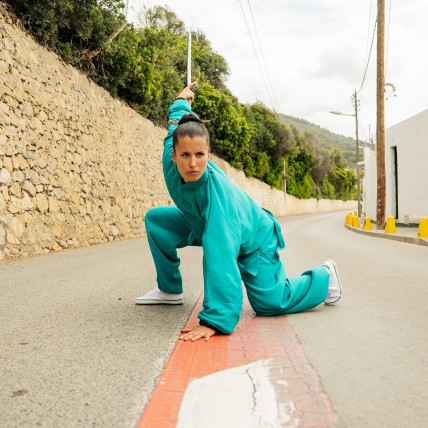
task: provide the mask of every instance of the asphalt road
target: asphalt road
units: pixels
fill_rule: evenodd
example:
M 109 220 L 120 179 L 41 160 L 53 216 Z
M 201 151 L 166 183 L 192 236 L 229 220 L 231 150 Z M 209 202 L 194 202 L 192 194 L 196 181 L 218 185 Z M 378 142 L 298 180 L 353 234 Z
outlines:
M 289 316 L 289 320 L 304 347 L 306 354 L 318 373 L 322 382 L 345 426 L 353 428 L 394 428 L 426 428 L 428 418 L 428 247 L 372 237 L 352 232 L 341 225 L 342 213 L 302 217 L 293 219 L 283 229 L 289 246 L 284 262 L 291 267 L 288 274 L 296 274 L 308 265 L 315 264 L 322 258 L 332 258 L 336 260 L 344 287 L 343 298 L 336 306 Z
M 186 303 L 182 306 L 135 306 L 134 299 L 155 286 L 155 274 L 146 238 L 142 238 L 36 257 L 21 261 L 0 263 L 0 427 L 132 427 L 136 425 L 157 379 L 178 337 L 179 330 L 186 322 L 202 290 L 200 252 L 192 247 L 182 251 L 183 272 L 186 282 Z
M 22 261 L 0 262 L 0 427 L 135 427 L 159 375 L 202 289 L 201 248 L 187 248 L 181 251 L 186 303 L 182 306 L 135 306 L 134 298 L 155 286 L 155 274 L 146 239 L 142 238 L 30 258 Z M 343 298 L 337 306 L 328 308 L 322 305 L 307 313 L 290 315 L 289 319 L 345 427 L 425 427 L 428 419 L 427 367 L 428 343 L 428 248 L 354 233 L 343 226 L 345 213 L 331 213 L 281 218 L 288 248 L 282 254 L 288 274 L 294 275 L 329 258 L 336 259 L 345 288 Z

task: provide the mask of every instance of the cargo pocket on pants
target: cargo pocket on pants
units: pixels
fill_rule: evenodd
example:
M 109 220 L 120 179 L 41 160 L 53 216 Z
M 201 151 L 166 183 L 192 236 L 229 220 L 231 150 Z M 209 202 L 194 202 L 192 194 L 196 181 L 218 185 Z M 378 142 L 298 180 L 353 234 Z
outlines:
M 242 254 L 238 256 L 238 265 L 241 272 L 247 273 L 253 276 L 257 276 L 257 275 L 259 268 L 259 251 L 255 251 L 254 253 L 248 254 Z

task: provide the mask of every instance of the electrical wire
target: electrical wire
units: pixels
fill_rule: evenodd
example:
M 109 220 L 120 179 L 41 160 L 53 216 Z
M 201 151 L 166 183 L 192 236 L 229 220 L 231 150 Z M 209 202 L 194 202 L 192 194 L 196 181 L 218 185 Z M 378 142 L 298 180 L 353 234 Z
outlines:
M 258 64 L 260 72 L 265 84 L 266 88 L 267 89 L 268 89 L 267 85 L 263 71 L 258 54 L 257 55 L 257 50 L 255 46 L 253 38 L 251 34 L 251 32 L 245 13 L 241 0 L 238 0 L 238 1 L 242 15 L 244 19 L 249 38 Z
M 266 62 L 265 58 L 261 44 L 257 27 L 250 2 L 250 0 L 246 0 L 248 1 L 248 5 L 250 12 L 257 39 L 263 62 L 265 69 L 268 82 L 271 93 L 271 95 L 274 101 L 274 106 L 276 110 L 278 110 L 278 106 L 274 91 L 273 89 L 269 71 Z
M 261 75 L 264 82 L 265 88 L 267 90 L 267 94 L 271 97 L 268 84 L 267 83 L 265 75 L 263 72 L 263 70 L 256 47 L 254 43 L 253 37 L 252 37 L 250 28 L 241 0 L 238 0 L 238 1 L 245 23 L 252 47 L 258 64 Z M 274 104 L 271 99 L 272 104 L 274 105 Z
M 374 26 L 371 44 L 368 59 L 367 57 L 367 61 L 364 73 L 360 87 L 358 91 L 357 90 L 357 94 L 360 93 L 361 90 L 364 84 L 368 69 L 368 68 L 370 61 L 373 45 L 376 32 L 378 18 L 376 18 L 375 24 Z
M 369 16 L 367 32 L 366 49 L 364 63 L 366 62 L 368 55 L 369 46 L 370 34 L 371 21 L 372 17 L 373 0 L 371 0 L 370 5 L 370 12 Z
M 390 0 L 389 4 L 388 23 L 387 42 L 386 47 L 385 66 L 385 70 L 384 79 L 386 80 L 387 69 L 388 59 L 389 48 L 390 32 L 391 13 L 391 10 L 392 0 Z

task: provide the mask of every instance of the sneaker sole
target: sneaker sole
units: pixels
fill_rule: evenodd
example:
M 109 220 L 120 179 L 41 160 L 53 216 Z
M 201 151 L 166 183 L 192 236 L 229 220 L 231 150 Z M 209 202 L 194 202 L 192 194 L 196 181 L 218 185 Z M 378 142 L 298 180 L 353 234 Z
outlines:
M 330 301 L 324 301 L 325 305 L 332 305 L 336 303 L 337 301 L 341 299 L 341 294 L 340 296 L 335 299 L 336 300 Z
M 334 300 L 330 301 L 324 300 L 325 305 L 332 305 L 342 298 L 342 286 L 338 271 L 336 264 L 333 260 L 328 260 L 328 261 L 333 267 L 336 274 L 337 279 L 340 291 L 340 295 Z
M 184 303 L 183 299 L 175 300 L 154 300 L 156 299 L 151 300 L 147 299 L 148 300 L 136 300 L 135 304 L 140 305 L 181 305 Z

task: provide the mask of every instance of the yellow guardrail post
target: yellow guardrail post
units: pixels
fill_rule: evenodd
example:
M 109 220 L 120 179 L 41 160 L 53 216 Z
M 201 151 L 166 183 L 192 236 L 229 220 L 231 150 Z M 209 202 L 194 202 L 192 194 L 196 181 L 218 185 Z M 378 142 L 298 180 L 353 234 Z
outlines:
M 366 230 L 370 230 L 374 229 L 372 227 L 371 218 L 367 216 L 365 218 L 365 222 L 363 228 L 361 229 Z
M 357 215 L 355 213 L 352 217 L 352 227 L 356 228 L 360 228 L 359 219 Z
M 346 216 L 345 220 L 345 224 L 350 225 L 348 226 L 352 226 L 352 213 L 348 213 Z
M 418 230 L 418 238 L 428 238 L 428 217 L 426 217 L 420 219 Z
M 395 220 L 393 216 L 388 216 L 387 219 L 385 229 L 385 233 L 389 233 L 392 234 L 396 233 L 396 229 Z

